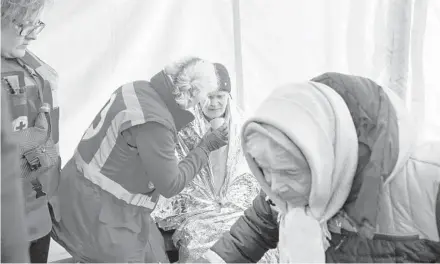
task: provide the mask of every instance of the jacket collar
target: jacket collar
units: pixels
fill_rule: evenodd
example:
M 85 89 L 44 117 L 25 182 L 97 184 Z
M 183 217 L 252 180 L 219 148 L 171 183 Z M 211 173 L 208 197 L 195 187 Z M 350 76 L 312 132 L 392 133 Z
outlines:
M 171 81 L 166 74 L 162 71 L 161 71 L 155 75 L 151 78 L 150 82 L 153 88 L 158 94 L 165 104 L 167 108 L 171 114 L 173 118 L 175 126 L 177 131 L 180 131 L 184 127 L 194 120 L 194 115 L 190 112 L 181 108 L 176 102 L 174 96 L 172 92 L 174 88 L 174 86 Z

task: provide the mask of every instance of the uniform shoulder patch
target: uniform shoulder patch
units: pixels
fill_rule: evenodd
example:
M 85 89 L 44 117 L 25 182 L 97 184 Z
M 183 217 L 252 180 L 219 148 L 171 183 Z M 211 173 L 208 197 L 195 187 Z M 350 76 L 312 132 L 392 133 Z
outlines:
M 19 116 L 19 117 L 13 120 L 12 123 L 12 128 L 14 132 L 20 131 L 28 128 L 28 117 L 26 116 Z

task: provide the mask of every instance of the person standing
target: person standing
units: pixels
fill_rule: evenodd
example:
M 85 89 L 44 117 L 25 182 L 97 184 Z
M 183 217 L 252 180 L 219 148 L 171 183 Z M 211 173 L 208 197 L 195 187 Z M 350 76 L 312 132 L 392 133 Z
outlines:
M 56 98 L 57 84 L 57 73 L 39 58 L 28 50 L 30 43 L 36 40 L 45 25 L 41 20 L 41 15 L 50 0 L 1 0 L 1 88 L 6 91 L 6 97 L 11 107 L 11 120 L 9 124 L 18 143 L 18 154 L 16 158 L 19 164 L 25 203 L 25 219 L 27 228 L 27 239 L 30 243 L 29 251 L 30 255 L 30 261 L 39 263 L 47 262 L 52 224 L 49 208 L 51 202 L 55 218 L 58 218 L 56 201 L 52 200 L 52 196 L 58 185 L 61 162 L 58 146 L 59 136 L 59 109 Z

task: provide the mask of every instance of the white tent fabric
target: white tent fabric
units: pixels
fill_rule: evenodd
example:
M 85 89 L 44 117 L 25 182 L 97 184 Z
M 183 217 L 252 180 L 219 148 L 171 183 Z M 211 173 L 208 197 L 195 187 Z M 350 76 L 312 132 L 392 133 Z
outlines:
M 240 88 L 241 101 L 247 113 L 251 113 L 272 89 L 283 83 L 306 80 L 327 71 L 336 71 L 365 76 L 399 90 L 404 98 L 407 83 L 413 103 L 408 104 L 430 130 L 424 137 L 435 137 L 440 134 L 440 121 L 435 113 L 440 113 L 440 88 L 437 80 L 440 55 L 440 1 L 430 0 L 331 0 L 240 0 L 241 59 L 243 87 L 232 86 L 235 92 Z M 60 146 L 63 164 L 70 158 L 82 134 L 113 91 L 122 84 L 138 79 L 148 79 L 166 64 L 183 56 L 192 55 L 226 64 L 234 81 L 236 69 L 235 53 L 240 54 L 234 47 L 233 0 L 102 0 L 84 1 L 64 0 L 55 2 L 45 15 L 44 20 L 47 25 L 37 41 L 31 46 L 31 50 L 57 70 L 60 75 L 59 92 L 59 101 L 61 108 L 61 129 Z M 423 21 L 423 12 L 427 12 L 426 27 Z M 396 38 L 403 42 L 395 44 Z M 402 12 L 393 14 L 394 9 Z M 415 36 L 422 41 L 414 41 Z
M 411 37 L 413 42 L 411 53 L 412 76 L 410 99 L 411 99 L 410 109 L 417 118 L 420 119 L 418 126 L 423 129 L 422 138 L 426 138 L 440 140 L 440 120 L 439 116 L 440 110 L 440 84 L 439 79 L 440 59 L 440 27 L 440 1 L 430 0 L 415 0 L 414 27 L 415 31 Z M 424 37 L 420 36 L 421 34 L 417 30 L 424 32 Z
M 229 1 L 174 1 L 114 0 L 68 1 L 55 1 L 45 17 L 46 28 L 31 49 L 58 71 L 60 76 L 59 95 L 59 102 L 61 106 L 61 129 L 60 146 L 63 162 L 70 158 L 82 134 L 114 90 L 119 86 L 127 82 L 139 79 L 148 79 L 168 63 L 185 55 L 196 55 L 210 60 L 223 62 L 234 73 L 231 8 Z

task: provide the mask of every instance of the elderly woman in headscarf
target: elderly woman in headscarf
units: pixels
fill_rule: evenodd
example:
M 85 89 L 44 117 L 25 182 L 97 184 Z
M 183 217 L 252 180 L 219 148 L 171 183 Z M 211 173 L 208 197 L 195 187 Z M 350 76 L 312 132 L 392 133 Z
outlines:
M 161 228 L 168 231 L 175 229 L 172 239 L 179 252 L 179 262 L 193 262 L 197 259 L 219 239 L 223 233 L 229 230 L 232 225 L 243 213 L 245 209 L 251 205 L 252 201 L 257 195 L 260 189 L 257 181 L 251 174 L 243 155 L 240 136 L 243 115 L 231 96 L 231 86 L 228 71 L 222 64 L 216 63 L 216 68 L 219 75 L 224 82 L 220 84 L 219 89 L 210 93 L 206 100 L 200 102 L 193 110 L 196 119 L 178 133 L 178 145 L 176 153 L 179 159 L 183 159 L 198 143 L 204 134 L 216 128 L 224 123 L 228 126 L 230 139 L 228 145 L 210 153 L 208 164 L 202 169 L 191 183 L 179 194 L 169 199 L 160 201 L 153 214 Z M 276 252 L 272 252 L 264 258 L 263 262 L 277 262 Z
M 25 204 L 26 240 L 30 242 L 30 261 L 39 263 L 47 261 L 50 242 L 50 233 L 52 226 L 49 208 L 49 201 L 57 218 L 58 207 L 53 197 L 59 181 L 61 164 L 58 145 L 59 137 L 59 109 L 56 98 L 58 77 L 56 72 L 28 49 L 29 45 L 37 39 L 39 33 L 43 30 L 45 25 L 41 20 L 42 13 L 48 4 L 49 0 L 1 0 L 1 86 L 5 93 L 6 100 L 9 102 L 11 119 L 5 122 L 12 130 L 12 136 L 16 138 L 18 143 L 18 153 L 15 158 L 19 164 L 19 175 L 16 175 L 22 184 Z
M 307 83 L 286 85 L 278 88 L 263 102 L 253 117 L 244 124 L 242 142 L 248 164 L 261 185 L 264 192 L 254 200 L 253 204 L 225 235 L 204 256 L 204 261 L 217 262 L 257 262 L 268 249 L 278 246 L 282 263 L 311 262 L 438 262 L 440 258 L 440 142 L 428 142 L 416 146 L 416 137 L 410 116 L 406 111 L 403 101 L 393 92 L 365 78 L 334 73 L 326 73 Z

